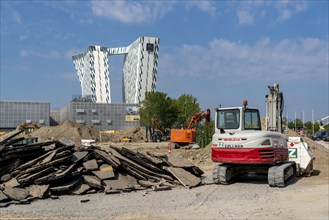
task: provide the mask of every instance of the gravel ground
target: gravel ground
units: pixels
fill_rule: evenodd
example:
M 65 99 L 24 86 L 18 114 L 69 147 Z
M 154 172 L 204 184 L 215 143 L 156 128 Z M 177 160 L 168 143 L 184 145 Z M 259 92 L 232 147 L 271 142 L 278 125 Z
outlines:
M 314 168 L 316 172 L 313 176 L 300 178 L 294 183 L 284 188 L 272 188 L 268 186 L 266 177 L 260 176 L 249 176 L 231 185 L 220 185 L 210 184 L 197 187 L 191 189 L 177 188 L 167 191 L 154 192 L 138 191 L 134 192 L 108 195 L 101 193 L 73 196 L 62 196 L 54 200 L 50 199 L 38 200 L 26 205 L 14 205 L 4 208 L 0 208 L 1 220 L 6 219 L 115 219 L 119 220 L 126 219 L 329 219 L 329 201 L 328 191 L 329 187 L 328 174 L 328 152 L 322 151 L 316 151 L 316 157 Z M 211 174 L 214 163 L 209 160 L 209 149 L 197 151 L 193 158 L 203 162 L 198 164 L 204 171 L 207 182 L 211 182 Z M 159 145 L 153 144 L 151 148 L 162 152 L 166 151 L 166 144 Z M 189 151 L 182 151 L 181 154 L 188 157 Z
M 301 180 L 285 188 L 272 188 L 267 185 L 266 180 L 255 177 L 249 177 L 249 178 L 234 184 L 226 186 L 211 184 L 190 189 L 178 188 L 169 191 L 153 192 L 146 193 L 142 191 L 108 195 L 100 193 L 80 196 L 62 196 L 56 200 L 47 199 L 35 201 L 28 205 L 14 205 L 1 209 L 1 219 L 104 219 L 328 219 L 328 184 L 308 185 L 304 185 Z M 82 204 L 81 200 L 90 200 Z

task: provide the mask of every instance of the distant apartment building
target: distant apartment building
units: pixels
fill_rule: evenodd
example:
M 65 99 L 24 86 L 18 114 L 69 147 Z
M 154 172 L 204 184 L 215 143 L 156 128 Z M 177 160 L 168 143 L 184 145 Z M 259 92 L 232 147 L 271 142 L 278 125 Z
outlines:
M 124 55 L 122 85 L 123 86 L 122 91 L 123 103 L 129 103 L 138 104 L 145 99 L 145 92 L 150 91 L 155 91 L 156 87 L 157 68 L 158 64 L 159 38 L 153 37 L 140 37 L 127 47 L 112 48 L 101 46 L 90 46 L 82 53 L 75 55 L 72 57 L 82 89 L 82 97 L 89 97 L 93 103 L 111 103 L 110 74 L 108 56 L 115 55 Z

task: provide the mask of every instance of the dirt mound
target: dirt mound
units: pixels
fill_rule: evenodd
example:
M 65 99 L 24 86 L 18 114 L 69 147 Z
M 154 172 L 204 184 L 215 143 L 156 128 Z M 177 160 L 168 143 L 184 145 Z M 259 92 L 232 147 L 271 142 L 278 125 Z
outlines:
M 132 127 L 125 130 L 119 131 L 114 132 L 116 133 L 110 134 L 109 135 L 109 139 L 113 142 L 122 142 L 124 137 L 130 138 L 131 140 L 131 142 L 136 142 L 138 143 L 145 142 L 146 132 L 145 127 Z
M 29 135 L 39 137 L 40 141 L 51 140 L 58 140 L 61 138 L 66 138 L 72 140 L 74 143 L 79 144 L 81 143 L 81 139 L 92 139 L 96 141 L 99 141 L 100 137 L 100 132 L 94 127 L 90 125 L 84 125 L 67 120 L 68 121 L 65 121 L 59 125 L 52 127 L 42 127 Z M 102 140 L 108 140 L 108 139 L 106 135 L 102 135 Z

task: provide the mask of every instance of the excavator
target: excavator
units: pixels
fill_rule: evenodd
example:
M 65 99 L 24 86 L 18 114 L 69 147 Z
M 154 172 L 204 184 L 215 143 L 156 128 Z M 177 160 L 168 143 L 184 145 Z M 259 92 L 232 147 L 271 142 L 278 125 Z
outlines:
M 297 146 L 298 142 L 288 142 L 282 132 L 282 122 L 281 117 L 283 105 L 283 96 L 279 89 L 279 85 L 275 84 L 269 87 L 270 91 L 266 98 L 267 109 L 266 124 L 266 131 L 262 131 L 259 109 L 247 107 L 248 103 L 245 99 L 242 107 L 215 108 L 215 132 L 212 138 L 212 151 L 211 156 L 213 161 L 220 163 L 213 170 L 213 181 L 217 184 L 229 184 L 234 182 L 240 177 L 250 173 L 263 174 L 267 175 L 268 183 L 270 187 L 284 187 L 296 179 L 297 175 L 304 171 L 312 172 L 312 163 L 314 156 L 308 147 L 304 145 L 300 145 L 299 152 L 306 151 L 304 156 L 299 155 L 299 159 L 308 157 L 308 160 L 303 159 L 306 165 L 303 165 L 299 160 L 290 159 L 291 152 L 289 146 Z
M 209 124 L 210 120 L 210 116 L 211 114 L 210 109 L 206 109 L 206 110 L 198 112 L 192 116 L 187 127 L 184 129 L 185 128 L 179 129 L 171 129 L 170 136 L 170 142 L 171 148 L 187 147 L 198 148 L 200 147 L 195 143 L 196 141 L 196 135 L 197 127 L 198 123 L 204 119 L 205 119 L 207 125 Z
M 154 118 L 151 119 L 152 133 L 152 142 L 157 142 L 166 141 L 170 138 L 168 138 L 168 133 L 162 124 L 158 119 Z
M 34 123 L 24 123 L 20 125 L 15 129 L 18 130 L 24 130 L 25 134 L 28 134 L 40 128 L 38 123 L 36 122 Z

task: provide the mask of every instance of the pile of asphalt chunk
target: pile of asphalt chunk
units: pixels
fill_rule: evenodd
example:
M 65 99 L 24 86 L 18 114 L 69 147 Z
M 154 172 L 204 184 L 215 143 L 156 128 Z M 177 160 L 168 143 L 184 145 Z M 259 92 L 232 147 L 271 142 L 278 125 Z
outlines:
M 158 191 L 163 190 L 169 190 L 176 186 L 182 186 L 188 188 L 195 187 L 202 184 L 202 177 L 203 171 L 188 161 L 175 155 L 155 155 L 149 152 L 143 153 L 122 147 L 122 148 L 111 146 L 108 151 L 103 151 L 98 146 L 93 146 L 77 151 L 74 142 L 66 139 L 60 139 L 56 141 L 39 142 L 35 139 L 15 138 L 21 131 L 15 131 L 4 139 L 0 139 L 0 207 L 5 207 L 14 204 L 27 204 L 36 199 L 57 198 L 61 195 L 79 195 L 89 193 L 104 193 L 108 194 L 125 192 L 129 192 L 135 190 Z

